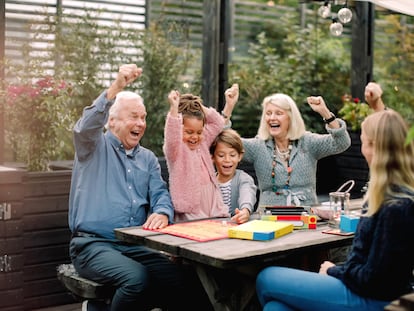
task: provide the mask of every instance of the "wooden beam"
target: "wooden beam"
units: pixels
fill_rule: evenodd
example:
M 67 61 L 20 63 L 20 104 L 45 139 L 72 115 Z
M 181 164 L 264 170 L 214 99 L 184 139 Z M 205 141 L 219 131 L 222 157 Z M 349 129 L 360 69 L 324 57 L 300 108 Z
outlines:
M 205 105 L 214 107 L 220 112 L 223 108 L 225 103 L 224 92 L 228 87 L 228 74 L 229 48 L 232 36 L 234 9 L 233 1 L 227 0 L 204 0 L 203 5 L 203 32 L 202 77 L 202 97 Z
M 203 0 L 203 38 L 202 61 L 202 97 L 203 101 L 206 106 L 215 106 L 218 101 L 218 80 L 219 74 L 218 70 L 219 56 L 219 51 L 220 9 L 220 0 Z
M 373 62 L 374 52 L 373 48 L 374 34 L 374 25 L 375 15 L 374 6 L 369 2 L 356 1 L 355 4 L 352 22 L 352 34 L 351 67 L 351 92 L 352 96 L 364 100 L 364 89 L 367 83 L 373 80 Z
M 225 0 L 221 0 L 220 19 L 220 37 L 219 41 L 220 46 L 219 49 L 219 69 L 218 100 L 218 110 L 220 111 L 224 108 L 225 102 L 225 98 L 224 94 L 225 90 L 229 87 L 228 82 L 228 73 L 229 51 L 230 42 L 232 37 L 232 33 L 234 5 L 233 2 L 235 1 Z

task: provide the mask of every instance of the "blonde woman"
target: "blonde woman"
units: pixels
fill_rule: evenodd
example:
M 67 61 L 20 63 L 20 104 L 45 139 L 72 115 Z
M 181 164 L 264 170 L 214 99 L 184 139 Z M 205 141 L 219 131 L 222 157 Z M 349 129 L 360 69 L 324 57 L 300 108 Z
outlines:
M 258 182 L 260 193 L 259 206 L 290 205 L 314 205 L 318 203 L 316 188 L 316 180 L 317 162 L 322 158 L 345 151 L 352 144 L 344 121 L 338 118 L 330 111 L 321 96 L 309 96 L 307 101 L 312 110 L 321 116 L 321 122 L 324 122 L 327 133 L 323 134 L 314 133 L 307 131 L 301 114 L 295 102 L 290 96 L 280 93 L 275 93 L 264 98 L 262 105 L 262 114 L 257 136 L 253 138 L 242 138 L 245 151 L 243 159 L 247 162 L 253 163 Z M 235 96 L 238 97 L 238 89 L 234 89 L 230 92 L 236 92 Z

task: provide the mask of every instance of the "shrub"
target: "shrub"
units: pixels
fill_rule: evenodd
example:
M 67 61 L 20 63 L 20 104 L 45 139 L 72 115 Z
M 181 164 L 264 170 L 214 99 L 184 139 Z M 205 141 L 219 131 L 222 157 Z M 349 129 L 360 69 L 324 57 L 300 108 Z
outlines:
M 234 118 L 233 127 L 239 131 L 242 136 L 254 136 L 259 125 L 261 103 L 264 97 L 273 93 L 284 93 L 290 95 L 298 105 L 308 129 L 317 132 L 325 132 L 324 125 L 319 115 L 313 111 L 306 102 L 306 97 L 313 95 L 319 95 L 323 96 L 330 109 L 335 113 L 340 109 L 342 103 L 339 94 L 344 94 L 350 87 L 350 70 L 348 60 L 349 56 L 338 38 L 333 38 L 309 25 L 303 29 L 294 23 L 295 18 L 286 15 L 272 26 L 276 28 L 289 25 L 289 32 L 285 32 L 281 38 L 281 44 L 273 45 L 274 38 L 269 37 L 263 32 L 257 36 L 257 42 L 250 45 L 248 61 L 236 60 L 231 66 L 229 71 L 231 76 L 230 81 L 240 83 L 240 100 L 233 114 Z M 255 128 L 246 128 L 246 124 L 256 123 Z
M 169 30 L 152 26 L 145 30 L 140 30 L 122 27 L 119 21 L 110 26 L 98 25 L 96 16 L 85 10 L 85 16 L 56 19 L 56 16 L 46 15 L 43 22 L 30 24 L 34 41 L 54 37 L 53 45 L 41 53 L 37 52 L 34 44 L 29 43 L 24 46 L 22 64 L 13 63 L 9 60 L 4 63 L 7 78 L 3 82 L 1 95 L 7 98 L 5 131 L 7 144 L 13 151 L 13 161 L 23 161 L 29 171 L 47 170 L 49 160 L 66 160 L 73 159 L 74 153 L 72 141 L 72 127 L 80 116 L 84 107 L 91 104 L 96 97 L 106 88 L 113 79 L 121 64 L 134 63 L 143 68 L 143 76 L 129 88 L 143 96 L 148 112 L 148 127 L 147 134 L 143 140 L 143 145 L 155 151 L 156 154 L 161 155 L 165 117 L 168 107 L 166 99 L 168 93 L 175 85 L 185 71 L 191 58 L 185 49 L 174 46 L 168 39 Z M 50 85 L 40 90 L 39 83 L 47 81 Z M 59 88 L 60 81 L 64 81 L 64 88 Z M 14 85 L 15 94 L 8 93 Z

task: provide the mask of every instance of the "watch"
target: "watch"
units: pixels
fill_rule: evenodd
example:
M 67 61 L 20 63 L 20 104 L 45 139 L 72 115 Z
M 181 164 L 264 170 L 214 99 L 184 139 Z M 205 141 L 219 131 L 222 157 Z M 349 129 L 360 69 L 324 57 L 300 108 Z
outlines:
M 221 115 L 226 119 L 230 119 L 231 117 L 231 115 L 227 116 L 229 115 L 226 115 L 222 110 Z
M 335 113 L 334 115 L 331 111 L 331 117 L 327 119 L 323 118 L 323 120 L 325 124 L 329 124 L 335 120 L 336 118 Z

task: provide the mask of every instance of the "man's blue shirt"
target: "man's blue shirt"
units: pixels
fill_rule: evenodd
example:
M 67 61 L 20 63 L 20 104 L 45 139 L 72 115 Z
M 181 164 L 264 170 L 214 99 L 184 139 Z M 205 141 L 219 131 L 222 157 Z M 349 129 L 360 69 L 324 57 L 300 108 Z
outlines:
M 105 134 L 103 129 L 108 117 L 109 108 L 114 102 L 107 99 L 104 91 L 95 101 L 93 105 L 85 108 L 83 114 L 74 127 L 74 141 L 76 154 L 73 169 L 69 205 L 69 225 L 72 232 L 82 231 L 95 234 L 107 238 L 114 238 L 114 228 L 142 225 L 146 221 L 148 214 L 154 212 L 167 215 L 171 223 L 174 213 L 171 199 L 166 184 L 162 178 L 160 166 L 157 158 L 153 152 L 139 145 L 134 148 L 131 154 L 127 155 L 122 143 L 108 130 Z

